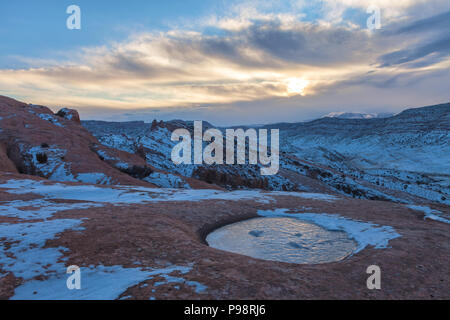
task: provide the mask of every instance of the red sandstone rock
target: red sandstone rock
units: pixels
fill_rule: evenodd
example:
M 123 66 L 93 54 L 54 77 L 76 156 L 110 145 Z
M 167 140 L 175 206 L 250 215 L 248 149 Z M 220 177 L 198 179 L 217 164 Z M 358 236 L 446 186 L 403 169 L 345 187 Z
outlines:
M 2 144 L 0 144 L 0 171 L 7 172 L 11 172 L 16 173 L 18 172 L 17 169 L 12 161 L 8 158 L 5 146 Z
M 100 144 L 96 138 L 81 125 L 79 115 L 75 110 L 61 109 L 56 115 L 47 107 L 23 103 L 7 97 L 0 96 L 0 171 L 29 174 L 56 181 L 74 181 L 97 184 L 145 185 L 150 186 L 156 186 L 143 180 L 156 170 L 151 166 L 140 156 L 122 151 L 106 147 Z M 187 179 L 180 176 L 181 180 L 195 188 L 205 188 L 211 185 L 192 179 Z
M 280 194 L 274 197 L 274 201 L 266 203 L 244 200 L 156 202 L 122 206 L 107 204 L 101 207 L 60 212 L 44 223 L 59 219 L 83 219 L 82 230 L 67 230 L 46 243 L 46 248 L 68 248 L 64 251 L 65 265 L 76 264 L 84 269 L 91 265 L 120 266 L 127 268 L 160 268 L 170 265 L 192 265 L 192 270 L 185 274 L 172 274 L 186 279 L 185 283 L 172 283 L 159 276 L 150 277 L 146 280 L 123 291 L 121 297 L 147 300 L 151 297 L 159 299 L 339 299 L 450 299 L 449 271 L 450 256 L 448 224 L 423 218 L 420 212 L 409 209 L 404 205 L 378 201 L 358 200 L 341 197 L 333 202 L 307 199 Z M 261 260 L 208 247 L 204 240 L 205 236 L 214 229 L 229 223 L 256 217 L 258 209 L 269 210 L 275 208 L 285 208 L 297 212 L 307 212 L 337 214 L 350 219 L 394 227 L 401 236 L 389 242 L 388 247 L 381 249 L 369 247 L 341 261 L 315 265 L 303 265 Z M 0 299 L 10 299 L 24 280 L 7 272 L 0 280 Z M 379 265 L 382 271 L 382 290 L 369 290 L 366 285 L 367 267 L 374 264 Z M 0 187 L 0 201 L 27 200 L 39 198 L 36 194 L 12 194 Z M 12 179 L 40 179 L 17 174 L 0 175 L 0 184 Z M 206 287 L 204 292 L 196 292 L 186 281 L 198 281 Z M 1 223 L 17 224 L 26 222 L 16 218 L 4 217 Z M 431 208 L 448 213 L 448 206 L 431 204 Z M 59 203 L 71 203 L 67 200 L 50 199 Z M 7 246 L 4 239 L 0 238 L 0 244 Z M 0 273 L 5 273 L 0 264 Z
M 63 108 L 56 113 L 56 115 L 66 119 L 74 121 L 80 124 L 81 124 L 80 118 L 78 113 L 76 110 L 72 109 Z

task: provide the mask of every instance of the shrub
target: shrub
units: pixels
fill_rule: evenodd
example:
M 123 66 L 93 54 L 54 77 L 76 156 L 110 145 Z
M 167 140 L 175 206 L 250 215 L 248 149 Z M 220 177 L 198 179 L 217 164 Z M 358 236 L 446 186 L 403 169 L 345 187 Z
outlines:
M 145 160 L 146 160 L 146 153 L 144 147 L 141 145 L 139 145 L 136 150 L 135 154 Z
M 57 116 L 64 118 L 65 118 L 66 114 L 66 112 L 62 109 L 60 110 L 56 113 L 56 117 Z
M 153 171 L 150 167 L 144 166 L 132 165 L 134 166 L 124 169 L 120 168 L 122 169 L 119 170 L 135 178 L 139 179 L 143 179 L 147 177 L 151 174 L 153 173 Z
M 37 153 L 36 156 L 36 160 L 40 163 L 42 164 L 47 163 L 48 159 L 47 155 L 44 153 Z

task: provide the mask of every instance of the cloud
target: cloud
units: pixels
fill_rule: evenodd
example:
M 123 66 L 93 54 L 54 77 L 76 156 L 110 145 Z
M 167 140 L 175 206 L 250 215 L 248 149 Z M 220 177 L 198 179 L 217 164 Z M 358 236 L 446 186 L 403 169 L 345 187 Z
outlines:
M 273 114 L 278 113 L 290 118 L 286 112 L 270 111 L 269 104 L 274 103 L 297 115 L 297 109 L 306 110 L 311 106 L 324 108 L 333 105 L 339 98 L 341 104 L 350 103 L 365 92 L 369 97 L 380 95 L 380 90 L 385 90 L 393 101 L 400 101 L 406 87 L 414 82 L 417 90 L 426 96 L 426 86 L 434 83 L 433 76 L 449 68 L 450 43 L 449 39 L 448 12 L 420 19 L 408 17 L 422 7 L 424 1 L 413 0 L 385 1 L 324 0 L 322 8 L 311 6 L 311 2 L 293 0 L 276 12 L 273 3 L 254 1 L 244 1 L 227 15 L 206 17 L 200 24 L 204 27 L 215 26 L 215 32 L 206 32 L 201 29 L 174 28 L 165 32 L 148 32 L 130 35 L 128 40 L 97 47 L 85 48 L 68 59 L 50 63 L 37 62 L 33 68 L 0 70 L 0 93 L 26 99 L 31 102 L 55 106 L 65 105 L 85 109 L 88 116 L 105 109 L 111 114 L 132 117 L 129 113 L 138 114 L 139 109 L 148 110 L 148 114 L 155 115 L 149 108 L 157 108 L 159 116 L 191 115 L 206 116 L 214 111 L 221 115 L 212 118 L 222 119 L 236 113 L 244 120 L 251 111 L 271 119 Z M 349 8 L 364 10 L 370 3 L 388 8 L 387 23 L 380 32 L 372 32 L 352 23 L 342 23 L 342 17 Z M 393 92 L 394 87 L 400 93 L 397 98 Z M 308 20 L 316 14 L 318 18 L 313 21 Z M 439 5 L 441 0 L 430 0 Z M 348 93 L 343 95 L 335 90 Z M 447 97 L 442 91 L 441 98 Z
M 426 67 L 427 66 L 433 65 L 446 59 L 450 54 L 450 36 L 433 42 L 410 49 L 398 50 L 381 56 L 379 60 L 381 64 L 380 67 L 388 67 L 413 62 L 417 62 L 413 65 L 409 65 L 410 68 Z M 424 58 L 428 58 L 425 61 Z
M 407 68 L 421 68 L 433 65 L 446 60 L 450 54 L 450 11 L 448 11 L 434 16 L 393 27 L 385 32 L 384 35 L 390 37 L 397 37 L 402 36 L 410 41 L 408 45 L 404 44 L 404 48 L 387 53 L 379 57 L 380 67 L 389 67 L 398 65 L 402 65 Z
M 289 89 L 293 77 L 308 80 L 311 86 L 302 90 L 302 94 L 312 94 L 315 86 L 328 81 L 331 74 L 345 75 L 352 68 L 348 65 L 363 61 L 362 56 L 372 54 L 359 46 L 369 43 L 369 35 L 363 30 L 351 30 L 345 27 L 323 26 L 300 22 L 292 23 L 289 28 L 277 21 L 259 22 L 246 29 L 222 35 L 206 35 L 184 31 L 180 31 L 157 34 L 149 33 L 135 35 L 127 42 L 114 44 L 107 48 L 88 49 L 78 56 L 79 61 L 44 67 L 19 70 L 0 70 L 0 80 L 3 90 L 13 90 L 29 94 L 50 91 L 65 97 L 60 103 L 78 100 L 80 105 L 100 105 L 105 103 L 122 108 L 142 106 L 170 106 L 223 103 L 257 100 L 273 97 L 288 97 L 296 94 Z M 48 99 L 56 99 L 54 95 Z
M 325 4 L 326 18 L 331 21 L 337 22 L 337 21 L 341 22 L 346 10 L 353 8 L 359 9 L 365 11 L 372 6 L 380 8 L 382 15 L 382 20 L 385 23 L 390 23 L 399 19 L 403 20 L 411 14 L 417 17 L 417 13 L 416 9 L 425 7 L 434 8 L 438 10 L 445 6 L 445 0 L 398 0 L 394 1 L 390 0 L 323 0 Z M 437 11 L 428 9 L 427 11 L 429 15 L 436 14 Z
M 450 11 L 448 11 L 443 13 L 439 14 L 407 24 L 407 25 L 399 28 L 392 33 L 398 34 L 407 33 L 413 33 L 429 31 L 448 32 L 450 29 Z

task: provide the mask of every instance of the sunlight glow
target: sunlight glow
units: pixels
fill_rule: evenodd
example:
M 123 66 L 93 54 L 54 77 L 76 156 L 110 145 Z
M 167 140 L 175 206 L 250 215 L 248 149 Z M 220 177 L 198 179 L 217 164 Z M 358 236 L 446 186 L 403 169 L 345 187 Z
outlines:
M 289 78 L 291 79 L 287 79 L 287 92 L 290 94 L 298 94 L 304 96 L 305 94 L 305 90 L 308 86 L 310 83 L 310 81 L 305 79 L 299 78 Z

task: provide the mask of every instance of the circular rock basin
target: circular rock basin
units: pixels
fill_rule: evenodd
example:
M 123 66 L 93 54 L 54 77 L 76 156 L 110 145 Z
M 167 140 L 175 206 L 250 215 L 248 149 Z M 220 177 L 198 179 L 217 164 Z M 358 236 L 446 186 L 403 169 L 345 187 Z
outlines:
M 228 225 L 214 231 L 207 236 L 206 241 L 213 248 L 244 255 L 259 259 L 301 264 L 317 264 L 342 260 L 353 253 L 357 246 L 356 242 L 348 238 L 345 232 L 330 231 L 319 226 L 293 218 L 281 218 L 256 218 Z

